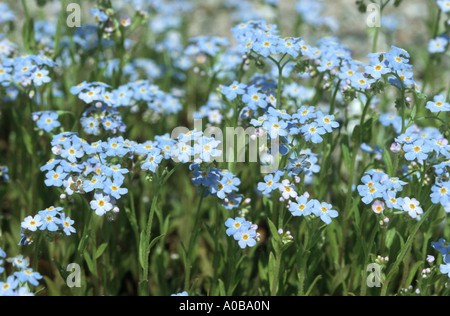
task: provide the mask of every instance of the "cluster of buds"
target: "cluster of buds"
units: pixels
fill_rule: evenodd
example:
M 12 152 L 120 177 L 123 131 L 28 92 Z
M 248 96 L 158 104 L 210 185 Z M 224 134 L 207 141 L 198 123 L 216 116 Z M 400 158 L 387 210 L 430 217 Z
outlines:
M 375 260 L 375 263 L 382 265 L 387 264 L 389 261 L 389 257 L 385 256 L 387 257 L 383 257 L 381 256 L 379 254 Z

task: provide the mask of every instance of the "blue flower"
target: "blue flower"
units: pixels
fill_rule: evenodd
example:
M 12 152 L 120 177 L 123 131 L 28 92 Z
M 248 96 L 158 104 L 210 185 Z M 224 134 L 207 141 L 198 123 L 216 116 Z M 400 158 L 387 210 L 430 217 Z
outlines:
M 437 0 L 437 4 L 444 13 L 446 13 L 450 12 L 450 0 Z
M 19 280 L 18 280 L 13 276 L 9 276 L 6 281 L 7 282 L 0 282 L 0 296 L 12 296 L 14 292 L 14 291 L 19 285 Z
M 384 62 L 379 62 L 379 60 L 376 60 L 376 62 L 366 66 L 364 71 L 374 79 L 380 79 L 382 76 L 391 72 L 391 69 L 390 69 L 386 66 Z
M 61 166 L 58 166 L 56 170 L 50 170 L 46 175 L 47 179 L 44 181 L 47 187 L 48 186 L 52 186 L 59 187 L 63 185 L 63 181 L 67 175 Z
M 250 87 L 247 92 L 243 95 L 242 100 L 250 109 L 255 110 L 259 107 L 262 108 L 266 108 L 267 105 L 266 96 L 260 93 L 258 89 L 254 87 Z
M 325 115 L 321 112 L 317 112 L 316 123 L 317 121 L 318 126 L 323 127 L 328 133 L 332 133 L 332 129 L 335 129 L 339 127 L 340 125 L 339 123 L 335 121 L 334 115 Z
M 104 23 L 108 21 L 109 17 L 104 11 L 97 8 L 91 8 L 90 11 L 91 14 L 94 18 L 97 23 Z
M 324 222 L 328 225 L 332 222 L 332 218 L 336 218 L 339 214 L 336 210 L 332 210 L 333 206 L 332 205 L 325 202 L 320 203 L 316 201 L 312 211 L 316 216 L 320 217 L 323 222 Z
M 351 77 L 351 86 L 357 89 L 366 90 L 369 86 L 371 84 L 375 82 L 375 80 L 365 77 L 364 74 L 360 73 L 358 73 Z
M 122 168 L 121 165 L 110 165 L 112 166 L 107 165 L 103 165 L 101 168 L 102 174 L 108 177 L 113 177 L 113 179 L 117 181 L 122 183 L 124 179 L 124 174 L 125 174 L 129 173 L 129 170 L 125 168 Z
M 56 217 L 56 216 L 60 214 L 55 210 L 43 210 L 45 211 L 41 211 L 38 213 L 42 220 L 42 225 L 38 228 L 42 231 L 47 230 L 51 232 L 56 232 L 59 228 L 60 223 L 61 225 L 61 219 Z
M 303 196 L 299 196 L 296 198 L 296 202 L 292 202 L 289 207 L 289 209 L 293 216 L 307 216 L 312 214 L 312 209 L 314 205 L 314 201 L 312 200 L 308 202 L 308 201 L 307 197 Z
M 34 84 L 39 87 L 40 86 L 51 81 L 50 77 L 48 76 L 49 72 L 48 70 L 42 69 L 42 70 L 38 68 L 33 72 L 32 76 Z
M 450 262 L 446 262 L 448 263 L 442 264 L 440 266 L 440 272 L 443 274 L 447 274 L 450 279 Z
M 254 247 L 256 244 L 256 237 L 257 235 L 256 230 L 249 226 L 245 225 L 244 225 L 233 235 L 234 239 L 239 242 L 238 243 L 241 248 L 244 249 L 248 246 L 249 247 Z
M 437 204 L 439 203 L 444 206 L 445 205 L 450 202 L 450 181 L 446 182 L 445 182 L 435 185 L 432 186 L 432 194 L 430 195 L 432 202 L 432 203 Z
M 68 236 L 69 236 L 73 233 L 76 233 L 76 229 L 72 226 L 74 223 L 74 222 L 70 217 L 66 217 L 65 214 L 62 214 L 61 217 L 61 226 L 63 230 L 64 233 Z
M 420 139 L 411 144 L 407 144 L 403 146 L 403 150 L 405 151 L 405 158 L 410 161 L 417 159 L 418 161 L 422 161 L 428 158 L 428 154 L 432 151 L 432 149 L 424 140 Z
M 40 116 L 36 123 L 39 129 L 41 129 L 49 133 L 50 132 L 55 128 L 59 127 L 61 125 L 60 124 L 57 119 L 58 119 L 58 114 L 55 112 L 47 111 L 45 112 L 40 113 L 39 112 Z
M 258 190 L 262 192 L 264 195 L 268 195 L 273 191 L 277 189 L 278 189 L 279 185 L 280 176 L 276 174 L 270 174 L 266 176 L 265 175 L 264 181 L 266 182 L 262 182 L 258 183 Z
M 397 198 L 396 196 L 397 192 L 395 191 L 386 191 L 383 195 L 383 199 L 384 199 L 388 208 L 402 210 L 402 206 L 404 203 L 403 199 L 401 198 Z
M 68 161 L 72 163 L 76 163 L 78 159 L 84 156 L 84 151 L 82 147 L 81 143 L 78 143 L 74 142 L 66 145 L 67 148 L 64 148 L 61 152 L 61 156 L 62 158 L 66 158 Z
M 148 154 L 146 159 L 144 163 L 141 167 L 141 169 L 146 170 L 148 170 L 154 173 L 155 173 L 157 168 L 161 162 L 163 158 L 163 157 L 160 150 L 155 148 L 151 150 Z
M 237 83 L 239 82 L 235 81 L 229 86 L 225 86 L 221 89 L 221 93 L 225 95 L 226 98 L 230 101 L 234 100 L 238 95 L 243 95 L 245 92 L 246 85 L 242 83 Z
M 102 216 L 113 209 L 113 203 L 112 205 L 110 196 L 101 194 L 102 193 L 96 193 L 94 196 L 95 200 L 91 201 L 90 204 L 91 208 L 95 211 L 96 215 L 101 216 Z
M 382 197 L 384 193 L 386 190 L 386 186 L 382 185 L 375 180 L 377 178 L 373 178 L 369 176 L 366 176 L 362 178 L 362 182 L 366 185 L 358 185 L 357 189 L 361 197 L 362 195 L 362 201 L 366 204 L 370 204 L 374 199 Z
M 236 234 L 241 228 L 249 228 L 251 225 L 252 224 L 244 219 L 246 218 L 240 217 L 234 219 L 230 218 L 228 219 L 225 224 L 228 228 L 226 232 L 226 233 L 228 236 L 232 236 Z
M 437 250 L 443 255 L 447 255 L 450 251 L 450 243 L 448 242 L 444 239 L 441 239 L 437 242 L 432 242 L 431 244 L 433 248 Z
M 450 103 L 446 102 L 445 101 L 445 96 L 443 95 L 439 95 L 435 96 L 433 101 L 431 101 L 427 102 L 426 108 L 430 110 L 430 111 L 434 113 L 445 112 L 450 111 Z
M 40 281 L 43 277 L 37 272 L 33 272 L 33 270 L 31 269 L 27 269 L 25 270 L 19 271 L 14 273 L 14 276 L 22 283 L 28 282 L 30 284 L 34 286 L 38 286 L 39 284 L 39 279 Z
M 232 193 L 227 196 L 222 203 L 222 205 L 225 209 L 230 210 L 234 210 L 232 209 L 238 208 L 241 203 L 243 199 L 243 196 L 241 195 L 234 194 Z
M 104 192 L 109 195 L 117 199 L 120 199 L 122 195 L 124 195 L 128 193 L 128 189 L 124 188 L 121 188 L 121 184 L 115 181 L 117 180 L 112 181 L 109 178 L 105 181 L 104 186 Z
M 311 142 L 316 144 L 320 143 L 324 140 L 323 139 L 320 135 L 322 135 L 326 134 L 326 130 L 317 123 L 313 122 L 306 125 L 301 128 L 301 131 L 306 141 L 311 141 Z
M 448 40 L 444 37 L 441 36 L 434 39 L 431 39 L 428 45 L 428 49 L 430 53 L 434 54 L 435 53 L 443 53 L 446 51 L 446 47 L 448 44 Z

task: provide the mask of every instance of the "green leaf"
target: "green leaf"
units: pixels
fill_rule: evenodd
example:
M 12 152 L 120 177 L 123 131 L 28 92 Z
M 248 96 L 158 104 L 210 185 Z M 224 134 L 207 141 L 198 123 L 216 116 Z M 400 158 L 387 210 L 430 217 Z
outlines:
M 423 262 L 419 262 L 421 261 L 417 262 L 416 262 L 410 270 L 409 273 L 408 278 L 407 278 L 405 286 L 407 287 L 412 283 L 413 279 L 415 276 L 420 266 L 423 265 Z
M 96 260 L 102 256 L 108 245 L 108 243 L 103 243 L 97 250 L 94 257 L 94 260 Z
M 390 249 L 394 240 L 394 239 L 396 235 L 396 229 L 394 228 L 390 229 L 386 232 L 386 240 L 385 242 L 387 249 Z
M 361 127 L 360 125 L 356 125 L 354 128 L 353 132 L 352 133 L 351 140 L 356 143 L 359 143 L 360 139 L 361 131 Z
M 22 131 L 23 141 L 27 151 L 29 155 L 34 155 L 33 147 L 31 138 L 29 134 L 28 134 L 26 129 L 24 128 L 26 127 L 22 127 Z
M 220 296 L 227 296 L 226 293 L 224 282 L 220 279 L 218 280 L 219 284 L 219 292 Z
M 276 262 L 275 256 L 274 255 L 272 251 L 269 256 L 268 268 L 268 272 L 270 289 L 272 289 L 274 277 Z
M 271 234 L 271 235 L 277 242 L 281 240 L 281 238 L 278 232 L 278 230 L 274 224 L 269 218 L 268 221 L 269 226 Z
M 392 176 L 393 175 L 395 174 L 393 168 L 392 157 L 391 159 L 390 151 L 389 149 L 385 149 L 383 152 L 383 157 L 386 167 L 387 174 Z
M 352 165 L 352 161 L 348 145 L 349 144 L 345 142 L 345 144 L 343 141 L 342 146 L 342 152 L 343 156 L 344 164 L 346 168 L 346 170 L 351 170 L 353 166 Z
M 163 235 L 161 235 L 157 237 L 154 238 L 149 245 L 148 250 L 149 252 L 151 249 L 158 241 L 166 236 L 164 233 Z
M 95 271 L 94 264 L 94 263 L 91 257 L 87 251 L 84 251 L 84 255 L 86 263 L 90 272 L 95 276 L 97 275 L 97 271 Z
M 53 261 L 57 267 L 60 274 L 63 280 L 67 280 L 70 274 L 65 267 L 62 266 L 58 261 L 54 260 Z
M 281 238 L 280 234 L 279 234 L 277 229 L 274 224 L 270 219 L 268 219 L 269 227 L 272 239 L 272 244 L 274 249 L 277 254 L 280 252 Z

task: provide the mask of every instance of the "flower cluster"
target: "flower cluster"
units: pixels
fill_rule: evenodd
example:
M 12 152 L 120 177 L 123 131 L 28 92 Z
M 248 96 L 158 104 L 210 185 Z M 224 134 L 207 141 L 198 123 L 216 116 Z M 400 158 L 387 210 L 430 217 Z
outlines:
M 94 200 L 90 203 L 97 215 L 101 216 L 111 211 L 117 213 L 118 209 L 115 204 L 122 196 L 128 193 L 128 189 L 122 187 L 125 179 L 124 175 L 130 173 L 129 163 L 137 160 L 141 170 L 155 173 L 163 159 L 167 160 L 171 159 L 178 163 L 196 162 L 193 169 L 198 168 L 199 164 L 205 162 L 211 162 L 222 154 L 221 150 L 217 149 L 220 143 L 212 137 L 205 137 L 202 132 L 192 131 L 184 134 L 180 134 L 178 140 L 173 139 L 168 135 L 156 136 L 154 141 L 148 141 L 142 144 L 119 137 L 110 138 L 106 141 L 98 141 L 91 144 L 72 133 L 65 133 L 53 136 L 52 150 L 56 157 L 47 162 L 41 169 L 46 175 L 45 185 L 63 188 L 67 195 L 94 193 Z M 207 192 L 224 200 L 227 195 L 237 190 L 240 180 L 223 170 L 210 170 L 203 184 L 209 188 Z M 238 198 L 232 196 L 228 200 L 229 205 Z
M 0 47 L 5 48 L 0 51 L 0 84 L 3 86 L 8 86 L 12 84 L 18 86 L 26 87 L 34 85 L 36 87 L 42 86 L 42 85 L 51 81 L 50 74 L 50 70 L 56 65 L 51 59 L 44 55 L 25 55 L 13 58 L 6 58 L 12 53 L 16 46 L 10 42 L 4 40 L 0 42 Z
M 19 244 L 24 245 L 31 245 L 35 239 L 37 233 L 43 231 L 47 231 L 47 235 L 51 240 L 56 235 L 61 232 L 68 236 L 69 236 L 77 232 L 73 226 L 74 222 L 71 218 L 66 216 L 62 207 L 53 207 L 53 206 L 39 212 L 38 215 L 26 217 L 21 225 L 21 240 Z
M 309 193 L 304 194 L 296 197 L 296 201 L 289 204 L 289 210 L 293 216 L 309 216 L 313 215 L 320 218 L 327 225 L 331 224 L 333 218 L 335 218 L 339 215 L 337 211 L 333 210 L 333 206 L 330 204 L 325 202 L 321 202 L 315 199 L 309 199 Z
M 405 154 L 404 156 L 407 161 L 416 161 L 421 164 L 425 161 L 434 161 L 443 158 L 450 159 L 450 147 L 447 141 L 437 128 L 429 127 L 422 129 L 418 128 L 416 125 L 412 125 L 402 134 L 395 139 L 396 143 L 400 144 Z
M 40 281 L 43 277 L 38 272 L 34 272 L 33 269 L 29 268 L 29 259 L 20 255 L 13 258 L 6 258 L 6 253 L 0 248 L 0 274 L 2 281 L 0 281 L 0 296 L 34 296 L 34 294 L 30 292 L 30 289 L 38 286 Z M 13 273 L 8 276 L 6 274 L 6 270 L 3 265 L 5 260 L 12 265 Z
M 239 43 L 239 52 L 242 54 L 249 54 L 253 52 L 265 57 L 272 55 L 283 54 L 288 54 L 293 57 L 297 57 L 304 42 L 301 38 L 281 38 L 278 34 L 277 26 L 269 24 L 262 20 L 255 21 L 250 21 L 246 23 L 242 23 L 234 27 L 231 31 Z
M 450 245 L 445 239 L 441 239 L 437 242 L 432 242 L 432 247 L 437 250 L 442 254 L 444 263 L 440 265 L 440 269 L 441 273 L 446 274 L 447 274 L 450 279 Z
M 247 247 L 254 247 L 259 239 L 259 233 L 257 233 L 258 226 L 251 223 L 252 222 L 246 221 L 244 217 L 239 217 L 234 219 L 230 218 L 227 220 L 225 224 L 227 228 L 226 234 L 233 237 L 238 243 L 241 248 L 244 249 Z
M 366 204 L 369 204 L 373 202 L 372 208 L 375 213 L 380 214 L 385 210 L 385 205 L 389 209 L 395 209 L 404 211 L 408 213 L 410 217 L 419 220 L 424 211 L 420 206 L 420 202 L 413 198 L 407 197 L 397 197 L 398 193 L 403 190 L 403 186 L 407 184 L 406 182 L 402 181 L 395 177 L 391 177 L 379 169 L 373 169 L 366 172 L 364 177 L 361 180 L 363 184 L 357 186 L 358 193 L 362 197 L 362 201 Z
M 242 197 L 235 195 L 234 193 L 239 191 L 238 187 L 241 183 L 240 179 L 227 170 L 223 169 L 211 168 L 207 169 L 198 165 L 192 167 L 194 168 L 192 181 L 194 185 L 198 186 L 200 191 L 204 191 L 206 195 L 210 195 L 215 196 L 221 200 L 225 201 L 227 199 L 226 205 L 233 208 L 238 207 L 240 203 L 236 203 L 242 201 Z

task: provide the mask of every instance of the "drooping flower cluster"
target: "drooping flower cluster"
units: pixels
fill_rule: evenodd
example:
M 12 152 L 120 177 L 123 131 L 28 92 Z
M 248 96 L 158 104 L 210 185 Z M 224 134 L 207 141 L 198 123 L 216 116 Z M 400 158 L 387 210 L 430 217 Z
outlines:
M 69 236 L 77 232 L 73 226 L 74 222 L 71 218 L 66 216 L 62 207 L 53 207 L 53 206 L 39 212 L 38 215 L 26 217 L 21 225 L 21 239 L 19 244 L 24 245 L 29 245 L 33 243 L 37 234 L 43 231 L 47 231 L 47 237 L 51 239 L 60 232 L 68 236 Z
M 39 282 L 43 277 L 38 272 L 34 272 L 29 266 L 29 259 L 20 255 L 13 258 L 8 258 L 5 252 L 0 248 L 0 274 L 1 278 L 0 285 L 0 296 L 35 296 L 30 290 L 35 287 L 39 286 Z M 4 267 L 4 259 L 12 265 L 13 273 L 8 276 Z

